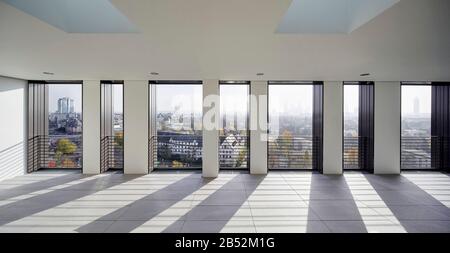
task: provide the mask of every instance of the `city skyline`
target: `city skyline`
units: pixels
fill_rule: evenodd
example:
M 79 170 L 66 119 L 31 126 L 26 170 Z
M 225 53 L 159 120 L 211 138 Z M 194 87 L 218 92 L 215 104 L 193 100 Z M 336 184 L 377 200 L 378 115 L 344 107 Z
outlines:
M 417 109 L 420 114 L 431 114 L 431 90 L 432 90 L 430 85 L 404 85 L 401 90 L 402 94 L 401 105 L 402 114 L 407 115 L 407 114 L 412 115 L 417 114 Z
M 82 84 L 50 84 L 48 89 L 49 99 L 49 112 L 54 113 L 58 111 L 58 100 L 62 98 L 67 97 L 73 99 L 74 103 L 74 113 L 81 113 L 82 109 Z

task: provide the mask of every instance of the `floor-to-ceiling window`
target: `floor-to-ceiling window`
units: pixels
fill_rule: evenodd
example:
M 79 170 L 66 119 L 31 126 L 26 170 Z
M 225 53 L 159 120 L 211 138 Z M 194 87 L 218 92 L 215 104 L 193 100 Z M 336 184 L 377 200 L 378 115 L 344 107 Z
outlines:
M 343 126 L 343 169 L 347 170 L 352 169 L 365 170 L 373 173 L 374 159 L 374 82 L 361 81 L 359 82 L 345 82 L 343 87 L 344 91 Z
M 403 83 L 401 90 L 401 146 L 401 169 L 432 169 L 432 142 L 431 127 L 432 87 L 431 85 L 423 84 L 415 84 Z
M 123 169 L 124 155 L 124 131 L 123 108 L 123 81 L 102 81 L 101 84 L 101 172 L 104 172 L 110 169 Z
M 41 166 L 47 168 L 82 168 L 82 132 L 83 128 L 82 109 L 82 84 L 62 84 L 52 83 L 47 85 L 48 89 L 48 136 L 42 136 L 41 143 L 45 143 L 48 147 L 42 150 L 43 153 Z
M 269 83 L 268 92 L 269 129 L 268 144 L 268 163 L 269 169 L 313 169 L 313 95 L 314 85 L 311 83 L 297 84 L 285 84 Z
M 151 101 L 150 106 L 155 108 L 150 108 L 151 120 L 155 122 L 154 127 L 151 121 L 150 139 L 151 165 L 154 169 L 168 168 L 174 168 L 200 169 L 202 165 L 202 100 L 202 82 L 181 81 L 173 82 L 162 81 L 150 83 L 151 97 Z
M 219 164 L 221 169 L 248 169 L 249 163 L 249 130 L 248 126 L 249 96 L 249 82 L 228 82 L 222 81 L 220 84 L 220 111 L 221 127 L 219 137 Z
M 344 150 L 343 158 L 344 165 L 344 169 L 359 169 L 359 114 L 359 85 L 356 83 L 351 83 L 347 84 L 344 84 Z

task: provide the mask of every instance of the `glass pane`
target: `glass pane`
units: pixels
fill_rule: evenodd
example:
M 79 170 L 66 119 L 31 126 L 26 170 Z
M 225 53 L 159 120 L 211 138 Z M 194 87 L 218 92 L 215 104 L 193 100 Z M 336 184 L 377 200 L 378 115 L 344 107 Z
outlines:
M 119 84 L 114 84 L 113 87 L 113 126 L 114 136 L 123 135 L 124 124 L 123 119 L 123 85 Z
M 219 157 L 220 167 L 229 169 L 236 168 L 248 168 L 249 148 L 248 119 L 249 93 L 249 89 L 248 85 L 220 85 L 220 101 L 221 127 L 219 141 Z
M 48 142 L 49 148 L 47 154 L 45 154 L 45 165 L 49 168 L 82 168 L 82 84 L 53 84 L 48 85 L 49 107 L 48 138 Z
M 164 85 L 156 85 L 156 121 L 157 133 L 156 140 L 152 140 L 152 144 L 156 151 L 155 168 L 201 168 L 202 164 L 202 89 L 202 85 Z
M 359 139 L 360 139 L 358 131 L 359 123 L 359 85 L 350 85 L 346 84 L 344 87 L 344 169 L 360 169 L 359 164 Z
M 123 84 L 112 84 L 112 125 L 112 132 L 113 136 L 111 140 L 109 140 L 109 168 L 114 169 L 123 169 L 124 155 L 124 136 L 123 105 Z
M 431 135 L 431 86 L 427 85 L 402 85 L 402 111 L 401 146 L 402 152 L 401 165 L 402 169 L 431 169 L 431 141 L 433 137 Z
M 313 102 L 313 85 L 269 85 L 269 89 L 268 93 L 269 99 L 268 105 L 269 115 L 269 155 L 269 169 L 312 169 L 312 136 Z

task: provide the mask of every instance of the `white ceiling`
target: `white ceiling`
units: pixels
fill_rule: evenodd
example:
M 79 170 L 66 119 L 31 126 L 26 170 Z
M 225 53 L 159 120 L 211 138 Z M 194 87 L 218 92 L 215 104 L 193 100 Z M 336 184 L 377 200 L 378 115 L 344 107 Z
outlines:
M 275 33 L 291 3 L 289 0 L 111 0 L 113 4 L 136 26 L 140 33 L 122 34 L 81 34 L 67 33 L 5 3 L 0 1 L 0 75 L 29 79 L 50 79 L 41 72 L 47 71 L 56 73 L 51 79 L 85 79 L 144 80 L 154 78 L 149 72 L 159 72 L 157 79 L 234 79 L 255 80 L 257 71 L 266 73 L 261 79 L 316 80 L 360 80 L 360 73 L 372 73 L 370 79 L 383 81 L 417 80 L 450 80 L 450 1 L 446 0 L 403 0 L 367 23 L 349 34 L 330 34 L 312 35 Z

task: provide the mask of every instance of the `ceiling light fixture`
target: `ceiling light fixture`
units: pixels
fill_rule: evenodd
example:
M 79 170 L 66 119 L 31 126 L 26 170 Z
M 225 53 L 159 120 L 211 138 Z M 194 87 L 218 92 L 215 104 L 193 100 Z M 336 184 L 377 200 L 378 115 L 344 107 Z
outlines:
M 362 77 L 367 76 L 370 76 L 370 73 L 364 73 L 359 75 Z
M 258 76 L 264 76 L 264 73 L 260 72 L 260 73 L 255 74 Z
M 43 74 L 48 75 L 54 75 L 54 73 L 50 72 L 43 72 Z
M 154 75 L 159 75 L 159 73 L 157 72 L 152 72 L 149 74 Z

